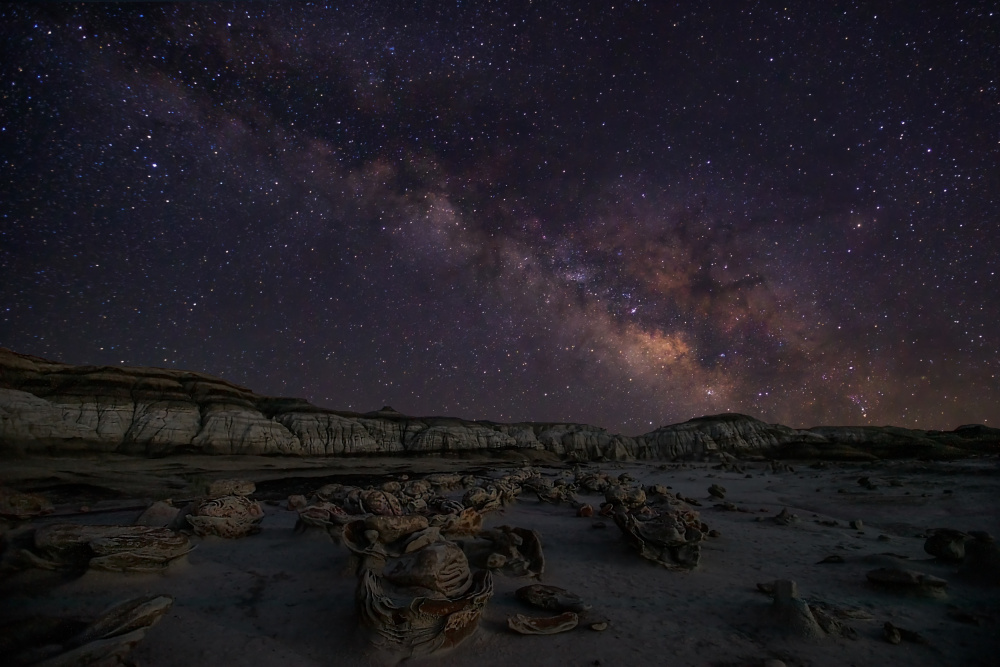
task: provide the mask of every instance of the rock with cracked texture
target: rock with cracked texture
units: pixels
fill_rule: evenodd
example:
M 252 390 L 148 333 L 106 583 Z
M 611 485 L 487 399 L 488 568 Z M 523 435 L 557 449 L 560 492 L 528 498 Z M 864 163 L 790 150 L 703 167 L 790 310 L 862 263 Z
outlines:
M 503 525 L 488 530 L 484 530 L 472 539 L 459 541 L 460 545 L 473 564 L 479 567 L 498 570 L 510 576 L 520 576 L 539 577 L 545 570 L 545 560 L 539 531 Z
M 233 539 L 248 536 L 259 532 L 264 514 L 260 504 L 243 496 L 232 495 L 200 501 L 186 517 L 187 521 L 199 536 L 213 535 L 229 539 Z
M 50 501 L 42 495 L 31 493 L 24 493 L 5 487 L 0 487 L 0 519 L 25 520 L 53 512 L 54 508 Z
M 35 531 L 33 553 L 23 553 L 24 560 L 33 566 L 52 569 L 86 565 L 92 569 L 122 572 L 154 572 L 162 570 L 173 560 L 194 549 L 187 535 L 162 527 L 98 525 L 81 525 L 64 523 L 47 525 Z
M 614 519 L 625 539 L 640 555 L 669 569 L 686 570 L 697 568 L 700 558 L 700 546 L 705 537 L 698 514 L 689 510 L 679 510 L 665 512 L 647 521 L 641 520 L 632 512 L 619 511 L 614 514 Z
M 532 617 L 521 614 L 515 614 L 508 617 L 507 624 L 510 629 L 519 634 L 530 635 L 547 635 L 556 634 L 572 630 L 577 627 L 580 618 L 575 612 L 568 611 L 556 616 L 550 617 Z
M 398 497 L 391 493 L 384 491 L 373 489 L 369 489 L 360 491 L 360 507 L 363 513 L 368 513 L 385 516 L 399 516 L 403 515 L 403 508 Z
M 387 563 L 383 570 L 384 579 L 399 587 L 424 589 L 430 595 L 438 594 L 447 598 L 454 598 L 463 595 L 471 585 L 471 573 L 466 556 L 458 546 L 448 541 L 438 539 L 393 559 Z
M 483 611 L 493 594 L 492 577 L 488 571 L 479 571 L 468 580 L 462 593 L 451 597 L 443 592 L 420 588 L 421 593 L 414 595 L 414 589 L 406 586 L 397 586 L 387 577 L 380 576 L 371 570 L 365 570 L 361 575 L 356 595 L 358 614 L 363 628 L 367 629 L 369 641 L 382 649 L 408 656 L 438 654 L 457 646 L 475 631 Z
M 482 513 L 473 508 L 465 508 L 454 514 L 439 514 L 431 516 L 429 520 L 431 526 L 438 527 L 443 535 L 450 536 L 470 536 L 478 534 L 482 530 L 484 517 Z
M 515 592 L 515 596 L 521 601 L 538 608 L 556 612 L 564 612 L 569 611 L 577 613 L 581 613 L 590 609 L 591 605 L 587 604 L 576 594 L 556 586 L 541 584 L 533 584 L 519 588 Z

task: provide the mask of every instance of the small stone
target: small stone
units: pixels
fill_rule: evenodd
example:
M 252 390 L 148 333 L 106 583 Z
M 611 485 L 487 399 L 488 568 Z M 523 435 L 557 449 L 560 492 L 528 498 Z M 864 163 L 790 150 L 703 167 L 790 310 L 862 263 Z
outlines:
M 850 528 L 858 531 L 862 531 L 864 527 L 862 520 L 858 519 L 850 520 L 849 524 Z
M 891 537 L 885 534 L 880 534 L 877 539 L 884 542 L 891 541 Z
M 913 593 L 932 596 L 943 595 L 947 584 L 946 580 L 916 571 L 890 567 L 869 571 L 866 575 L 869 582 L 887 589 L 905 593 Z
M 486 560 L 486 567 L 489 569 L 501 569 L 506 563 L 507 559 L 505 555 L 498 553 L 491 553 Z
M 716 484 L 712 484 L 708 489 L 708 492 L 710 496 L 720 499 L 724 499 L 726 495 L 726 489 L 720 485 Z
M 888 621 L 883 625 L 883 636 L 890 644 L 898 644 L 905 640 L 912 643 L 923 644 L 925 645 L 930 643 L 922 635 L 914 631 L 908 630 L 894 625 Z
M 510 629 L 520 634 L 535 635 L 549 635 L 569 631 L 576 627 L 578 623 L 578 615 L 573 612 L 566 612 L 557 616 L 551 617 L 530 617 L 519 613 L 508 617 L 507 624 Z
M 608 622 L 596 622 L 589 625 L 590 629 L 596 631 L 605 631 L 608 627 Z M 595 661 L 595 664 L 600 664 L 599 661 Z
M 817 563 L 820 564 L 841 564 L 845 562 L 844 558 L 839 555 L 829 555 Z
M 708 532 L 708 536 L 712 538 L 716 538 L 721 537 L 722 533 L 718 530 L 717 529 L 713 529 Z
M 576 594 L 559 587 L 542 584 L 534 584 L 518 588 L 514 595 L 520 600 L 532 606 L 550 611 L 561 612 L 571 611 L 579 614 L 588 610 L 592 607 L 587 604 Z
M 607 526 L 606 522 L 600 521 L 595 521 L 590 525 L 594 529 L 605 529 L 608 527 Z
M 772 519 L 779 525 L 790 525 L 798 520 L 798 516 L 787 511 L 787 508 L 783 508 L 781 512 Z

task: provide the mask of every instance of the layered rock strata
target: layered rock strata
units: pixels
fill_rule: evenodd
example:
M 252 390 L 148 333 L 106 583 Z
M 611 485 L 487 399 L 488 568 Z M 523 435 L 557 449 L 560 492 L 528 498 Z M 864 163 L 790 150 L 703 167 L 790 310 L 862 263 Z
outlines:
M 409 417 L 389 408 L 364 414 L 320 408 L 300 399 L 260 396 L 248 389 L 203 373 L 140 367 L 74 366 L 0 349 L 0 452 L 30 454 L 101 452 L 156 457 L 183 453 L 315 456 L 462 452 L 512 449 L 541 450 L 583 460 L 678 459 L 720 454 L 765 454 L 773 456 L 856 459 L 911 456 L 950 457 L 973 451 L 1000 450 L 1000 430 L 978 425 L 963 426 L 951 432 L 909 430 L 890 427 L 822 427 L 800 430 L 732 413 L 694 419 L 634 437 L 611 433 L 593 425 L 565 423 L 499 423 L 439 417 Z

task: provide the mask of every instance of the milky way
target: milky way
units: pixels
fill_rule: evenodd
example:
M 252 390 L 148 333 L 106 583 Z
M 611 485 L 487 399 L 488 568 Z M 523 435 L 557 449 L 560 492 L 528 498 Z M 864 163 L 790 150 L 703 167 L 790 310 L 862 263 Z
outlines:
M 631 434 L 705 414 L 734 411 L 792 425 L 883 423 L 934 429 L 1000 421 L 1000 310 L 997 237 L 1000 148 L 1000 19 L 990 3 L 827 4 L 576 2 L 348 3 L 340 7 L 254 3 L 7 5 L 0 9 L 0 346 L 70 363 L 155 366 L 206 371 L 266 394 L 304 397 L 322 406 L 365 411 L 388 404 L 405 413 L 499 420 L 579 421 Z

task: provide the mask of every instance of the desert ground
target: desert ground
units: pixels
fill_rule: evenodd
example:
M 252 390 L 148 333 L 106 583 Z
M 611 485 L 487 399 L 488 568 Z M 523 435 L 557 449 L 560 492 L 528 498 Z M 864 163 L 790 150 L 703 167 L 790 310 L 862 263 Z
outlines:
M 143 459 L 118 456 L 14 459 L 0 467 L 0 484 L 19 491 L 39 493 L 52 501 L 54 512 L 7 526 L 7 542 L 52 523 L 131 525 L 153 501 L 170 499 L 176 506 L 194 498 L 214 479 L 237 478 L 253 481 L 264 514 L 259 533 L 237 539 L 192 536 L 195 548 L 156 574 L 7 568 L 0 579 L 0 624 L 9 628 L 32 618 L 93 618 L 115 603 L 142 595 L 170 595 L 174 602 L 126 659 L 148 667 L 207 665 L 598 665 L 995 665 L 1000 654 L 1000 588 L 959 574 L 960 565 L 938 560 L 923 550 L 928 531 L 939 528 L 1000 534 L 1000 459 L 994 456 L 943 462 L 832 463 L 744 461 L 732 466 L 716 462 L 567 464 L 547 455 L 503 457 L 311 459 L 219 456 Z M 546 567 L 538 579 L 494 574 L 494 592 L 474 633 L 450 652 L 410 658 L 369 645 L 359 630 L 355 593 L 358 582 L 349 550 L 320 529 L 296 530 L 299 514 L 288 506 L 288 498 L 336 482 L 363 487 L 434 472 L 459 472 L 494 478 L 527 465 L 546 479 L 599 470 L 616 477 L 626 473 L 644 486 L 661 485 L 680 497 L 714 533 L 701 543 L 700 561 L 694 570 L 674 571 L 642 557 L 627 543 L 613 519 L 598 513 L 582 518 L 570 504 L 544 502 L 525 489 L 514 502 L 485 515 L 485 527 L 507 525 L 536 530 L 541 535 Z M 506 619 L 515 614 L 543 615 L 515 598 L 514 590 L 537 581 L 579 594 L 591 608 L 576 628 L 559 634 L 527 636 L 509 630 Z M 800 599 L 849 629 L 817 636 L 797 630 L 763 589 L 776 580 L 795 581 Z M 943 592 L 930 596 L 874 586 L 865 575 L 872 570 L 899 567 L 947 580 Z M 605 496 L 578 491 L 578 499 L 599 509 Z M 886 640 L 885 622 L 905 631 L 899 644 Z M 725 487 L 725 500 L 709 495 L 711 485 Z M 607 622 L 603 631 L 590 628 L 594 621 Z

